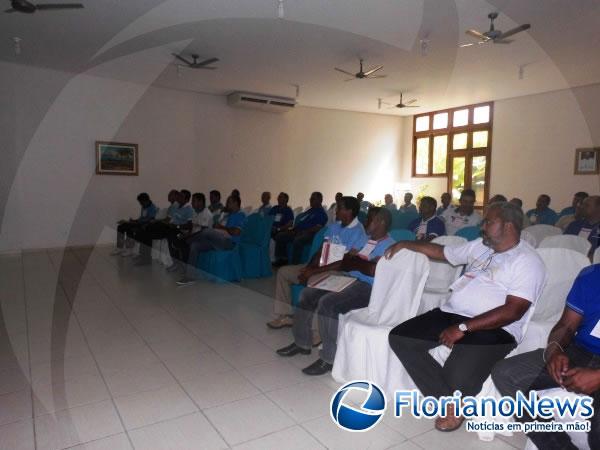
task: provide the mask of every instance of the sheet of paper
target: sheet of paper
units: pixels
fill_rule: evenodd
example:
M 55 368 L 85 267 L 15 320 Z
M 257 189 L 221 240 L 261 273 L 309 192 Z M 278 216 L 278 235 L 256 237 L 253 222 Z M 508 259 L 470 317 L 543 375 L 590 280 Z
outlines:
M 311 283 L 309 283 L 309 287 L 325 290 L 333 292 L 340 292 L 342 291 L 356 280 L 356 278 L 339 275 L 328 275 L 324 278 L 321 278 Z

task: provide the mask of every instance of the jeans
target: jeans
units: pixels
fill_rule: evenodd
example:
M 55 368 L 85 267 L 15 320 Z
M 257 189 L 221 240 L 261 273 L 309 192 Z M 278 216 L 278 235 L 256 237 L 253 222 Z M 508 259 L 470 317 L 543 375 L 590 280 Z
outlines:
M 514 397 L 517 391 L 522 391 L 526 396 L 532 390 L 538 391 L 557 387 L 559 386 L 549 373 L 543 360 L 544 349 L 540 349 L 515 356 L 499 362 L 492 371 L 492 377 L 495 385 L 500 393 L 504 396 L 510 396 Z M 577 449 L 566 432 L 531 432 L 526 434 L 540 450 L 573 450 Z M 600 356 L 592 353 L 573 343 L 565 351 L 570 360 L 569 367 L 585 367 L 595 369 L 600 369 Z M 591 449 L 600 449 L 600 414 L 596 414 L 600 403 L 600 391 L 596 391 L 591 395 L 594 400 L 594 415 L 590 420 L 591 430 L 588 434 L 588 442 Z M 531 417 L 526 416 L 514 419 L 524 422 L 533 421 Z
M 453 395 L 454 391 L 460 390 L 464 396 L 478 394 L 496 362 L 502 359 L 516 347 L 514 337 L 503 329 L 485 330 L 468 332 L 453 347 L 449 357 L 442 366 L 429 354 L 429 350 L 439 345 L 439 336 L 444 329 L 468 320 L 470 318 L 445 312 L 437 308 L 398 325 L 390 332 L 389 341 L 391 347 L 423 395 L 437 397 Z
M 176 235 L 180 233 L 180 230 L 163 222 L 153 222 L 144 227 L 137 235 L 137 239 L 140 243 L 140 256 L 146 259 L 151 259 L 152 241 L 154 240 L 169 239 L 175 238 Z
M 196 266 L 200 253 L 216 250 L 229 250 L 233 249 L 235 245 L 230 235 L 214 229 L 206 229 L 198 233 L 194 234 L 189 242 L 190 246 L 189 255 L 187 262 L 186 277 L 193 278 L 196 274 Z
M 340 292 L 333 292 L 312 288 L 305 288 L 301 293 L 299 306 L 296 310 L 294 317 L 293 333 L 296 344 L 303 348 L 310 349 L 312 345 L 312 322 L 315 309 L 318 315 L 318 324 L 323 346 L 319 356 L 323 361 L 333 364 L 337 348 L 338 314 L 345 314 L 350 311 L 368 306 L 372 285 L 357 280 Z
M 274 235 L 275 247 L 275 255 L 276 259 L 287 259 L 287 247 L 288 243 L 292 242 L 292 257 L 291 264 L 299 264 L 302 256 L 303 249 L 305 245 L 310 245 L 316 232 L 296 231 L 283 231 Z
M 121 223 L 117 228 L 117 241 L 116 246 L 120 249 L 124 248 L 125 242 L 125 236 L 130 239 L 135 239 L 137 234 L 142 226 L 141 224 L 129 222 Z

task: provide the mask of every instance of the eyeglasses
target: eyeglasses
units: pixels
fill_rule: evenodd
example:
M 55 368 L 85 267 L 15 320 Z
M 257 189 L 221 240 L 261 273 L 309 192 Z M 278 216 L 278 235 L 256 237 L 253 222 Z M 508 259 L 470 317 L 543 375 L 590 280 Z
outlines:
M 473 261 L 466 271 L 471 272 L 485 272 L 489 267 L 493 259 L 496 254 L 492 249 L 488 249 L 482 254 Z

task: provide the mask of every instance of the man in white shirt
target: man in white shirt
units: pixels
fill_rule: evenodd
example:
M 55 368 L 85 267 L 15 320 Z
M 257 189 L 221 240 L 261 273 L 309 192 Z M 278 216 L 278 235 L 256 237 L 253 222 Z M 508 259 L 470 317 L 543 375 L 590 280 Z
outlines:
M 456 208 L 450 207 L 440 216 L 445 223 L 446 233 L 448 235 L 455 235 L 458 230 L 466 227 L 477 226 L 481 221 L 481 217 L 474 209 L 476 196 L 474 191 L 470 189 L 466 189 L 462 191 L 459 201 L 459 206 Z
M 524 214 L 519 208 L 507 201 L 489 205 L 482 224 L 483 237 L 459 246 L 441 246 L 434 243 L 402 241 L 391 247 L 385 254 L 388 258 L 403 248 L 422 253 L 432 259 L 446 261 L 453 265 L 466 265 L 465 273 L 451 286 L 452 294 L 444 305 L 400 324 L 391 331 L 389 337 L 390 345 L 424 396 L 452 396 L 457 389 L 465 396 L 477 395 L 496 362 L 504 358 L 521 340 L 532 310 L 545 284 L 546 270 L 542 260 L 531 246 L 519 238 Z M 447 415 L 436 420 L 435 427 L 441 431 L 452 431 L 460 427 L 465 418 L 454 415 L 454 405 L 449 405 Z M 452 350 L 443 367 L 427 352 L 441 343 Z

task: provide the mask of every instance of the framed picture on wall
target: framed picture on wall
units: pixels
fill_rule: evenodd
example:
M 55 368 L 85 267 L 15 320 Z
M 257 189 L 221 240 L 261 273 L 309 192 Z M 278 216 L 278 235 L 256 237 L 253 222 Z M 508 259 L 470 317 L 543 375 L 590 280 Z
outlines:
M 136 144 L 114 142 L 96 141 L 95 145 L 96 149 L 96 174 L 123 175 L 138 175 L 138 145 Z
M 596 174 L 600 173 L 600 146 L 595 148 L 586 148 L 576 149 L 575 170 L 574 174 Z

